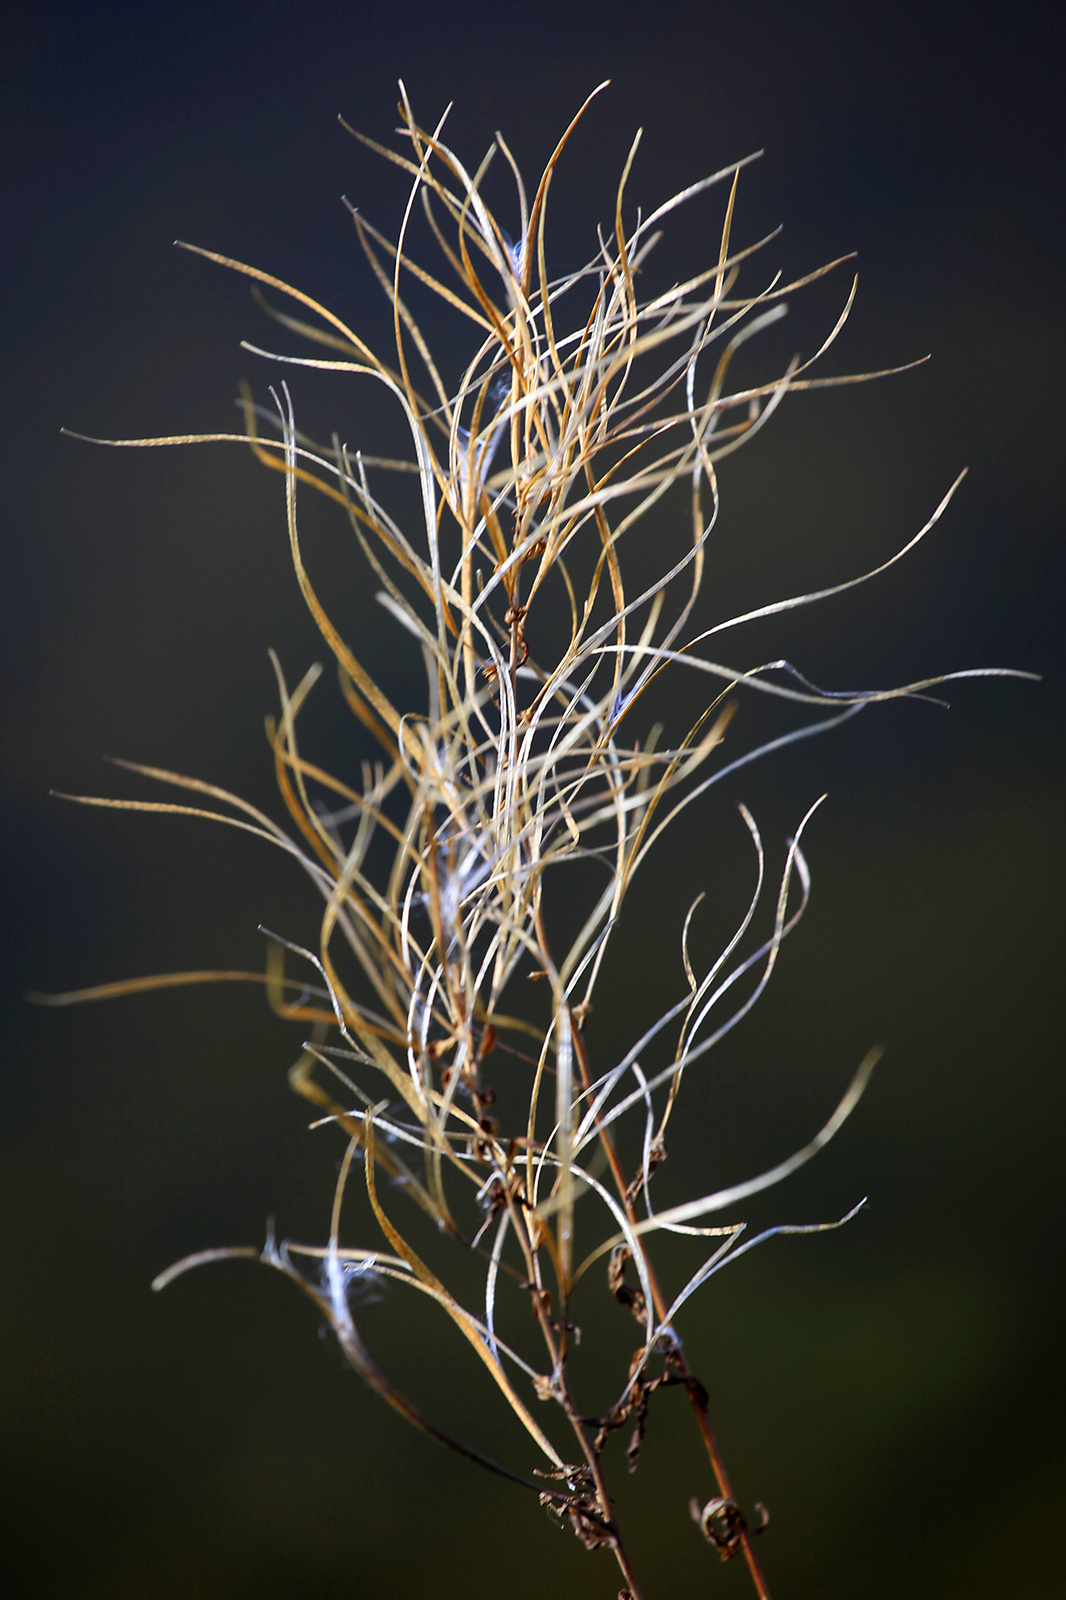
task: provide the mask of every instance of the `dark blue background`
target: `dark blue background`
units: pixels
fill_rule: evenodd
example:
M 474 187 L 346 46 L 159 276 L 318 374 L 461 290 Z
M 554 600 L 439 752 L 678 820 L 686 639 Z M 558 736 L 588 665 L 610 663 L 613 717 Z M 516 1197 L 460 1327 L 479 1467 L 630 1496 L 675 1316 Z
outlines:
M 792 275 L 857 248 L 861 291 L 832 371 L 891 365 L 932 351 L 928 366 L 877 388 L 794 397 L 755 447 L 723 467 L 721 540 L 703 600 L 707 619 L 873 565 L 920 526 L 962 465 L 971 474 L 934 537 L 877 585 L 749 639 L 750 659 L 780 651 L 825 682 L 888 682 L 960 666 L 1009 665 L 1043 672 L 1044 684 L 960 685 L 949 711 L 893 705 L 740 780 L 693 819 L 635 891 L 633 934 L 592 1037 L 606 1056 L 681 979 L 676 933 L 690 893 L 708 887 L 705 952 L 742 904 L 749 864 L 733 802 L 748 801 L 776 852 L 814 797 L 831 793 L 808 838 L 815 899 L 766 1000 L 708 1071 L 670 1181 L 680 1196 L 778 1159 L 819 1125 L 870 1042 L 888 1049 L 866 1100 L 837 1144 L 764 1210 L 787 1221 L 834 1215 L 868 1192 L 869 1211 L 844 1234 L 774 1244 L 707 1288 L 685 1330 L 743 1499 L 771 1506 L 763 1553 L 775 1595 L 1050 1600 L 1065 1584 L 1061 1364 L 1063 596 L 1061 31 L 1047 8 L 654 5 L 345 6 L 25 7 L 3 47 L 4 554 L 4 784 L 0 860 L 5 918 L 0 1439 L 7 1474 L 5 1562 L 29 1597 L 302 1597 L 336 1595 L 612 1593 L 612 1572 L 524 1499 L 405 1432 L 316 1339 L 313 1313 L 267 1275 L 232 1266 L 150 1296 L 151 1275 L 187 1249 L 260 1240 L 268 1212 L 293 1236 L 323 1236 L 338 1153 L 284 1086 L 299 1040 L 249 991 L 187 991 L 74 1012 L 30 1012 L 21 993 L 185 966 L 260 966 L 259 922 L 303 936 L 316 912 L 285 863 L 191 823 L 63 809 L 46 791 L 136 792 L 103 752 L 197 773 L 274 806 L 262 717 L 274 704 L 268 645 L 296 678 L 321 651 L 289 573 L 277 483 L 236 452 L 110 453 L 59 437 L 61 425 L 108 437 L 231 427 L 237 379 L 268 380 L 237 341 L 270 336 L 241 282 L 171 248 L 176 236 L 249 260 L 321 297 L 374 339 L 389 337 L 384 302 L 360 260 L 341 192 L 387 229 L 399 219 L 402 185 L 337 127 L 336 114 L 387 141 L 401 73 L 424 122 L 454 98 L 451 141 L 475 162 L 498 126 L 531 176 L 590 87 L 612 78 L 559 171 L 549 244 L 567 265 L 587 255 L 637 124 L 646 129 L 629 192 L 644 205 L 756 147 L 767 153 L 742 179 L 736 226 L 744 241 L 784 223 L 766 259 Z M 612 1468 L 649 1597 L 746 1592 L 741 1571 L 720 1568 L 687 1519 L 687 1496 L 711 1491 L 677 1399 L 664 1395 L 638 1476 Z M 389 1296 L 364 1310 L 367 1337 L 441 1419 L 529 1465 L 448 1330 Z M 364 655 L 404 678 L 345 533 L 323 516 L 309 522 L 317 575 Z M 330 379 L 297 387 L 304 415 L 358 443 L 381 427 L 366 395 Z M 771 337 L 782 358 L 811 349 L 840 302 L 817 289 Z M 327 682 L 308 734 L 341 771 L 362 753 Z M 674 229 L 679 272 L 712 256 L 720 214 L 708 206 Z M 623 1365 L 631 1333 L 612 1327 L 607 1345 Z

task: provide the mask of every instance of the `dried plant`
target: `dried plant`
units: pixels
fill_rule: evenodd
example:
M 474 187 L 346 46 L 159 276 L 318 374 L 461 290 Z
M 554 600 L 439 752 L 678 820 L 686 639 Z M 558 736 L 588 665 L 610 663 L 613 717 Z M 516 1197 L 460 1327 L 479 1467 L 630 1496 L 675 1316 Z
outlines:
M 753 758 L 841 723 L 877 700 L 924 693 L 936 680 L 870 693 L 825 693 L 782 659 L 737 669 L 698 651 L 746 623 L 804 606 L 868 580 L 910 550 L 941 516 L 957 484 L 893 560 L 847 583 L 767 604 L 687 638 L 718 510 L 718 462 L 753 439 L 790 392 L 870 377 L 812 378 L 807 374 L 844 327 L 856 286 L 816 356 L 752 387 L 727 387 L 738 347 L 784 314 L 785 296 L 834 268 L 741 294 L 740 268 L 760 245 L 735 249 L 730 229 L 742 160 L 687 188 L 629 226 L 623 197 L 637 142 L 622 167 L 612 223 L 587 266 L 553 279 L 546 256 L 547 201 L 554 171 L 578 117 L 560 140 L 531 199 L 502 136 L 475 172 L 415 118 L 403 92 L 401 154 L 356 135 L 405 173 L 410 195 L 395 244 L 353 209 L 357 238 L 392 307 L 396 349 L 386 362 L 332 311 L 264 272 L 201 250 L 199 254 L 252 278 L 264 309 L 322 354 L 270 358 L 369 381 L 407 425 L 409 459 L 370 458 L 338 441 L 321 447 L 298 431 L 288 385 L 271 389 L 272 409 L 244 400 L 245 433 L 201 437 L 240 440 L 283 476 L 291 555 L 303 597 L 337 662 L 345 699 L 382 752 L 353 789 L 301 754 L 296 725 L 319 668 L 290 691 L 275 659 L 281 714 L 269 727 L 278 784 L 296 832 L 215 785 L 140 765 L 130 770 L 190 793 L 187 804 L 82 798 L 84 803 L 212 818 L 255 835 L 298 859 L 325 902 L 317 950 L 273 942 L 266 980 L 274 1009 L 314 1028 L 290 1081 L 347 1140 L 326 1243 L 201 1251 L 160 1275 L 157 1288 L 201 1262 L 252 1254 L 289 1279 L 317 1304 L 355 1370 L 398 1412 L 455 1451 L 485 1461 L 420 1413 L 369 1354 L 351 1310 L 352 1280 L 369 1273 L 430 1298 L 467 1339 L 539 1454 L 535 1478 L 483 1463 L 533 1488 L 585 1545 L 613 1551 L 628 1596 L 640 1595 L 600 1462 L 608 1433 L 627 1424 L 634 1467 L 652 1393 L 671 1383 L 685 1389 L 715 1477 L 715 1493 L 691 1513 L 723 1558 L 742 1553 L 760 1597 L 769 1593 L 751 1541 L 758 1528 L 739 1508 L 677 1326 L 689 1298 L 716 1272 L 783 1226 L 746 1238 L 743 1222 L 713 1220 L 797 1170 L 834 1136 L 864 1091 L 878 1052 L 866 1056 L 829 1122 L 789 1159 L 747 1181 L 656 1210 L 651 1189 L 683 1081 L 760 998 L 811 886 L 798 827 L 765 914 L 763 846 L 754 819 L 741 807 L 752 850 L 754 891 L 733 937 L 705 972 L 689 958 L 690 909 L 679 938 L 686 984 L 619 1060 L 592 1060 L 585 1025 L 630 886 L 663 833 L 712 786 Z M 399 705 L 344 640 L 304 568 L 297 512 L 305 487 L 335 503 L 349 520 L 406 650 L 421 652 L 429 682 L 425 710 Z M 572 1297 L 593 1267 L 639 1326 L 638 1347 L 608 1410 L 590 1419 L 572 1387 Z M 643 301 L 638 290 L 644 264 L 678 209 L 717 187 L 725 201 L 719 254 L 705 271 Z M 713 697 L 683 738 L 663 746 L 646 710 L 664 673 L 704 673 Z M 426 1223 L 485 1265 L 483 1304 L 464 1305 L 411 1240 Z M 773 739 L 722 761 L 720 751 L 738 699 L 769 695 L 798 720 Z M 661 571 L 627 584 L 627 553 L 657 507 L 688 529 Z M 447 385 L 417 298 L 463 320 L 470 354 L 456 386 Z M 386 1247 L 342 1243 L 342 1201 L 357 1162 Z M 515 244 L 482 199 L 483 177 L 495 152 L 513 171 L 521 227 Z M 664 1232 L 702 1243 L 699 1263 L 681 1287 L 662 1289 L 651 1249 Z M 524 1301 L 540 1356 L 514 1348 L 497 1330 L 502 1292 Z M 388 507 L 389 491 L 416 483 L 422 502 L 417 535 Z M 186 973 L 109 985 L 78 998 L 243 974 Z M 409 254 L 415 225 L 429 231 L 444 261 L 438 276 Z M 196 437 L 113 442 L 159 445 L 199 442 Z M 543 1403 L 563 1414 L 566 1445 Z M 304 971 L 285 976 L 285 950 Z M 648 572 L 647 545 L 630 564 Z

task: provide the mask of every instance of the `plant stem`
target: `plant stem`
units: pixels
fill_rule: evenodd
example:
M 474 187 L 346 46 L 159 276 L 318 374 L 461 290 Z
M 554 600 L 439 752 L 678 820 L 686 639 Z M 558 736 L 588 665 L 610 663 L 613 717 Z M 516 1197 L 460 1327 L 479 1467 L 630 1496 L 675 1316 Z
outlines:
M 610 1544 L 632 1600 L 643 1600 L 643 1594 L 632 1568 L 613 1510 L 596 1450 L 587 1435 L 574 1402 L 565 1373 L 565 1331 L 562 1347 L 557 1341 L 547 1308 L 547 1298 L 538 1278 L 536 1249 L 527 1229 L 520 1220 L 512 1203 L 512 1223 L 526 1261 L 529 1284 L 534 1313 L 543 1335 L 552 1367 L 556 1395 L 579 1442 L 595 1487 L 600 1519 L 607 1531 Z
M 568 1387 L 564 1380 L 565 1408 L 574 1431 L 581 1443 L 589 1468 L 594 1480 L 602 1515 L 610 1530 L 612 1538 L 612 1549 L 631 1595 L 631 1600 L 643 1600 L 643 1595 L 632 1569 L 613 1511 L 597 1452 L 589 1440 L 573 1406 Z
M 708 1416 L 705 1390 L 692 1373 L 679 1347 L 674 1358 L 694 1411 L 720 1494 L 724 1500 L 736 1504 L 731 1482 Z M 635 1226 L 637 1222 L 635 1211 L 627 1196 L 628 1187 L 611 1137 L 605 1128 L 599 1127 L 599 1138 L 629 1222 Z M 772 1600 L 767 1582 L 753 1548 L 750 1532 L 742 1521 L 739 1531 L 739 1542 L 759 1600 Z M 657 1315 L 661 1323 L 666 1316 L 666 1303 L 649 1256 L 642 1246 L 642 1251 Z M 590 1087 L 590 1077 L 584 1038 L 577 1020 L 572 1020 L 572 1036 L 585 1089 Z

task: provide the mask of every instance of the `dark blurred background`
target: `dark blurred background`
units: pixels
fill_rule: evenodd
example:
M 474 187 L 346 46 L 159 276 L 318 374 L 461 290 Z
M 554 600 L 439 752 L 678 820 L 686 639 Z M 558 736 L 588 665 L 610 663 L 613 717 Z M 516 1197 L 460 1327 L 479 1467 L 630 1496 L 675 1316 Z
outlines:
M 647 210 L 681 185 L 757 148 L 767 153 L 741 180 L 736 240 L 785 226 L 746 282 L 858 250 L 859 301 L 826 372 L 933 360 L 887 383 L 790 399 L 756 445 L 722 466 L 723 510 L 700 620 L 849 576 L 885 558 L 922 524 L 962 466 L 971 473 L 934 536 L 876 585 L 730 642 L 731 662 L 784 654 L 830 685 L 889 683 L 958 667 L 1006 665 L 1044 673 L 1042 685 L 994 680 L 954 686 L 950 709 L 894 704 L 723 784 L 648 868 L 590 1035 L 604 1061 L 682 980 L 677 932 L 692 892 L 710 891 L 693 938 L 706 959 L 744 907 L 752 860 L 735 802 L 755 811 L 776 868 L 798 817 L 828 789 L 807 839 L 815 896 L 762 1005 L 702 1071 L 659 1201 L 734 1180 L 779 1159 L 820 1126 L 870 1043 L 888 1052 L 859 1111 L 817 1163 L 750 1212 L 757 1220 L 816 1221 L 871 1199 L 844 1233 L 773 1242 L 709 1284 L 682 1323 L 743 1502 L 771 1508 L 762 1553 L 775 1595 L 1047 1600 L 1066 1591 L 1061 1343 L 1063 1075 L 1060 981 L 1063 846 L 1062 595 L 1062 26 L 1049 7 L 703 5 L 372 6 L 194 3 L 175 8 L 26 6 L 4 39 L 3 84 L 5 615 L 0 639 L 7 703 L 0 859 L 5 913 L 0 1401 L 5 1566 L 28 1597 L 406 1597 L 416 1594 L 613 1595 L 613 1566 L 555 1529 L 533 1501 L 409 1433 L 347 1370 L 300 1296 L 252 1266 L 216 1267 L 153 1297 L 151 1276 L 187 1250 L 262 1240 L 268 1214 L 291 1236 L 324 1238 L 339 1148 L 285 1087 L 301 1030 L 276 1021 L 252 987 L 180 991 L 69 1011 L 30 1010 L 21 994 L 179 968 L 262 966 L 261 924 L 312 938 L 316 908 L 294 869 L 251 840 L 187 821 L 66 808 L 48 789 L 166 798 L 100 762 L 105 752 L 200 775 L 278 811 L 261 717 L 276 704 L 268 646 L 295 680 L 323 652 L 289 569 L 279 483 L 237 449 L 113 453 L 60 437 L 61 426 L 109 437 L 232 428 L 238 380 L 273 380 L 238 340 L 277 341 L 240 280 L 172 248 L 176 236 L 257 264 L 315 294 L 371 339 L 388 339 L 386 305 L 360 258 L 342 192 L 388 230 L 402 213 L 403 182 L 338 128 L 337 114 L 387 142 L 401 73 L 424 123 L 455 99 L 450 140 L 473 164 L 500 127 L 530 178 L 589 89 L 611 77 L 559 171 L 548 245 L 560 267 L 591 255 L 634 129 L 646 129 L 628 191 Z M 713 1492 L 679 1395 L 663 1394 L 634 1480 L 613 1445 L 610 1465 L 648 1597 L 748 1593 L 740 1565 L 722 1569 L 687 1517 L 688 1495 Z M 368 1340 L 435 1414 L 528 1471 L 529 1454 L 448 1328 L 388 1293 L 360 1311 Z M 342 523 L 309 512 L 309 561 L 358 653 L 402 681 L 391 632 Z M 384 437 L 379 403 L 349 381 L 295 374 L 298 416 L 357 443 Z M 800 296 L 750 365 L 811 353 L 847 293 L 844 276 Z M 327 674 L 309 713 L 305 743 L 343 775 L 366 753 Z M 715 195 L 678 217 L 664 246 L 679 273 L 713 258 L 722 211 Z M 622 1310 L 607 1305 L 607 1347 L 622 1371 L 634 1336 Z

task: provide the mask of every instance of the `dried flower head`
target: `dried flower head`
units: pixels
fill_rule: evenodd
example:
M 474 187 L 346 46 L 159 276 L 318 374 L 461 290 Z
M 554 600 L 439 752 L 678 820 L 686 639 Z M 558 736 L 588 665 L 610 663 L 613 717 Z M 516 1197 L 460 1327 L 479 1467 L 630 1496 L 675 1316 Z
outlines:
M 855 285 L 817 355 L 756 386 L 728 387 L 738 347 L 785 314 L 785 296 L 833 269 L 742 293 L 741 270 L 760 245 L 734 248 L 731 225 L 742 160 L 690 186 L 629 224 L 623 202 L 637 141 L 623 164 L 611 221 L 588 264 L 557 278 L 548 271 L 546 223 L 552 176 L 586 104 L 560 140 L 531 198 L 502 136 L 475 172 L 415 118 L 403 92 L 400 153 L 368 143 L 404 173 L 410 193 L 395 243 L 353 209 L 357 238 L 392 307 L 396 347 L 386 361 L 332 311 L 266 273 L 202 250 L 198 253 L 250 277 L 271 316 L 322 353 L 269 359 L 342 373 L 374 386 L 406 428 L 407 459 L 371 458 L 339 441 L 321 447 L 299 431 L 288 384 L 277 384 L 269 409 L 244 396 L 245 434 L 258 459 L 283 475 L 291 555 L 302 594 L 337 663 L 346 701 L 381 749 L 354 789 L 301 753 L 296 730 L 317 666 L 291 692 L 275 659 L 281 711 L 270 732 L 278 784 L 295 831 L 218 787 L 152 768 L 133 770 L 191 793 L 186 805 L 89 799 L 88 803 L 208 816 L 252 833 L 297 858 L 325 903 L 316 950 L 273 942 L 266 983 L 274 1008 L 313 1027 L 291 1082 L 347 1140 L 325 1244 L 204 1251 L 161 1274 L 157 1287 L 204 1260 L 254 1254 L 296 1283 L 320 1308 L 353 1366 L 387 1401 L 428 1433 L 480 1461 L 411 1405 L 367 1351 L 353 1313 L 353 1280 L 372 1274 L 428 1297 L 463 1332 L 539 1454 L 538 1494 L 587 1544 L 613 1550 L 630 1596 L 640 1593 L 604 1481 L 600 1455 L 611 1430 L 632 1423 L 630 1464 L 635 1466 L 652 1393 L 664 1383 L 686 1388 L 716 1476 L 717 1494 L 692 1515 L 723 1558 L 742 1551 L 760 1595 L 768 1592 L 707 1417 L 706 1393 L 685 1362 L 678 1317 L 698 1287 L 761 1240 L 720 1215 L 789 1175 L 834 1136 L 863 1092 L 878 1052 L 866 1056 L 828 1124 L 773 1170 L 657 1211 L 652 1186 L 684 1080 L 756 1003 L 807 901 L 810 883 L 798 826 L 764 915 L 764 850 L 754 819 L 741 807 L 754 858 L 752 898 L 732 938 L 705 972 L 689 958 L 690 909 L 680 936 L 686 984 L 619 1060 L 592 1060 L 585 1025 L 630 886 L 664 832 L 713 785 L 755 757 L 843 722 L 877 700 L 923 693 L 935 679 L 889 691 L 827 693 L 782 659 L 741 668 L 700 653 L 749 621 L 809 605 L 877 574 L 770 603 L 687 636 L 718 511 L 718 462 L 755 437 L 791 391 L 862 379 L 809 376 L 847 320 Z M 424 708 L 400 705 L 344 639 L 303 565 L 297 506 L 305 489 L 326 496 L 349 520 L 406 650 L 421 654 L 428 681 Z M 569 1308 L 576 1287 L 595 1265 L 639 1325 L 638 1347 L 607 1412 L 590 1420 L 571 1390 Z M 642 269 L 678 210 L 711 190 L 724 196 L 720 251 L 705 271 L 642 300 Z M 417 1212 L 485 1264 L 483 1303 L 464 1305 L 410 1242 Z M 682 670 L 706 676 L 710 702 L 676 744 L 645 720 L 652 685 Z M 751 693 L 774 697 L 798 721 L 769 742 L 722 757 L 736 702 Z M 469 351 L 457 384 L 446 383 L 427 319 L 416 319 L 408 294 L 462 320 Z M 357 1157 L 385 1247 L 342 1244 L 342 1203 Z M 675 1291 L 662 1290 L 651 1249 L 663 1232 L 703 1241 L 704 1258 Z M 513 171 L 520 223 L 516 244 L 482 199 L 483 175 L 497 152 Z M 496 1330 L 502 1290 L 526 1301 L 540 1356 L 513 1349 Z M 688 526 L 684 542 L 640 541 L 663 503 Z M 442 261 L 432 272 L 410 253 L 416 223 L 431 235 Z M 566 1447 L 533 1415 L 539 1401 L 553 1402 L 568 1424 Z M 389 504 L 413 479 L 422 505 L 417 529 Z M 192 974 L 111 985 L 97 994 L 238 974 Z M 636 1170 L 619 1156 L 619 1127 L 635 1122 Z M 892 562 L 910 550 L 941 515 L 956 485 Z

